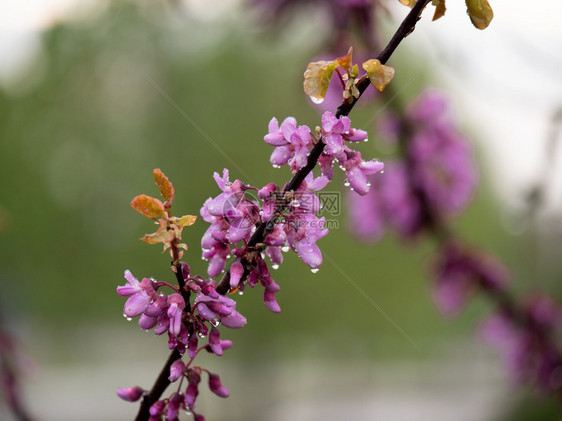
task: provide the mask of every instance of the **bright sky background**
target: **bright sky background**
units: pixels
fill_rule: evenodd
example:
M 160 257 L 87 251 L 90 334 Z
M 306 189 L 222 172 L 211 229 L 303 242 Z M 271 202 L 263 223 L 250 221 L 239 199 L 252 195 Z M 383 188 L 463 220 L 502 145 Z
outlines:
M 429 66 L 436 62 L 444 64 L 442 77 L 454 92 L 459 121 L 474 132 L 485 149 L 486 155 L 484 170 L 491 174 L 495 189 L 505 203 L 513 205 L 538 174 L 544 163 L 544 147 L 549 127 L 549 118 L 556 108 L 562 107 L 562 23 L 562 1 L 534 2 L 527 0 L 490 0 L 496 15 L 489 28 L 483 31 L 476 30 L 470 23 L 462 0 L 448 0 L 446 16 L 434 23 L 429 22 L 432 11 L 427 11 L 417 30 L 407 41 L 412 47 L 419 46 L 421 51 L 427 51 Z M 0 16 L 0 85 L 9 90 L 9 84 L 23 75 L 41 52 L 39 33 L 43 30 L 62 20 L 79 20 L 102 12 L 110 0 L 0 0 L 2 11 Z M 190 13 L 204 20 L 228 13 L 239 0 L 183 0 Z M 555 160 L 557 167 L 551 188 L 550 209 L 562 210 L 562 148 L 558 148 Z M 404 15 L 405 9 L 395 1 L 396 20 Z

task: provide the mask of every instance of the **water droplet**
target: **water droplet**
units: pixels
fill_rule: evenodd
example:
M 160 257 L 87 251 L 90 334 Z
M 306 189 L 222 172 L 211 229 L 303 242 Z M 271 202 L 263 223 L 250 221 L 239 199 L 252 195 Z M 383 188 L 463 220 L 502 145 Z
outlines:
M 243 295 L 245 293 L 241 290 L 239 290 L 238 293 L 239 295 Z
M 288 246 L 284 246 L 280 249 L 284 252 L 288 252 L 290 249 L 290 247 Z
M 311 270 L 312 273 L 317 273 L 319 270 L 319 268 L 314 268 L 312 269 Z
M 126 317 L 127 322 L 128 321 L 132 321 L 132 318 L 130 317 Z
M 273 168 L 277 168 L 277 169 L 282 167 L 279 165 L 273 164 L 273 166 L 272 164 Z
M 271 265 L 272 269 L 277 270 L 279 268 L 279 264 L 275 263 L 274 263 Z
M 362 141 L 364 142 L 368 142 L 368 138 L 367 138 Z
M 217 327 L 220 325 L 220 319 L 213 319 L 215 320 L 211 321 L 212 326 Z
M 368 186 L 366 187 L 368 187 L 372 186 L 371 185 L 370 181 L 369 183 L 368 181 L 366 185 Z
M 346 187 L 349 187 L 350 186 L 350 182 L 346 179 L 344 183 L 345 188 Z
M 198 332 L 198 336 L 202 339 L 206 337 L 206 335 L 202 334 L 204 333 Z
M 386 171 L 382 170 L 380 172 L 381 174 L 385 174 L 383 173 Z
M 310 95 L 310 99 L 316 104 L 320 104 L 324 102 L 324 98 L 318 98 L 311 96 Z
M 354 188 L 352 187 L 349 188 L 351 189 L 349 190 L 354 191 Z
M 226 257 L 226 259 L 230 259 L 231 255 L 229 253 Z

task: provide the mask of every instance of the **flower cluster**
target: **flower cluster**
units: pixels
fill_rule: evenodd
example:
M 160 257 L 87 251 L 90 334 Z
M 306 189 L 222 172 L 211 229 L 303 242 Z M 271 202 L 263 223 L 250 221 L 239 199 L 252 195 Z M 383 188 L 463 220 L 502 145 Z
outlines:
M 325 145 L 323 152 L 318 161 L 322 174 L 330 181 L 333 177 L 333 163 L 337 161 L 346 174 L 349 185 L 360 194 L 366 194 L 369 190 L 370 184 L 366 177 L 381 171 L 384 167 L 383 163 L 376 160 L 364 161 L 360 153 L 349 148 L 346 143 L 358 142 L 367 140 L 367 133 L 362 130 L 352 128 L 350 119 L 345 116 L 338 118 L 332 113 L 327 111 L 322 115 L 322 126 L 319 130 L 320 139 Z M 269 122 L 269 132 L 264 138 L 265 142 L 276 147 L 271 157 L 271 161 L 274 166 L 289 164 L 294 172 L 304 167 L 307 162 L 308 149 L 318 141 L 307 126 L 297 126 L 296 120 L 292 117 L 287 117 L 279 127 L 276 117 Z
M 218 173 L 214 172 L 214 178 L 220 188 L 223 192 L 216 197 L 207 199 L 200 212 L 204 220 L 211 224 L 202 238 L 201 245 L 203 252 L 203 258 L 210 259 L 208 274 L 211 278 L 217 276 L 224 270 L 227 258 L 232 254 L 231 246 L 249 239 L 259 221 L 259 204 L 254 200 L 248 199 L 245 195 L 246 190 L 256 190 L 255 188 L 245 185 L 239 180 L 230 183 L 228 170 L 224 168 L 222 178 Z
M 490 256 L 470 251 L 453 242 L 448 242 L 443 245 L 435 266 L 435 280 L 433 292 L 434 301 L 441 312 L 450 315 L 457 315 L 463 308 L 472 292 L 479 288 L 495 293 L 505 291 L 508 280 L 508 274 L 506 268 Z
M 525 304 L 523 314 L 517 315 L 507 309 L 503 309 L 492 315 L 480 325 L 479 330 L 480 337 L 500 353 L 513 379 L 518 383 L 526 382 L 535 385 L 544 393 L 553 392 L 558 396 L 562 388 L 562 379 L 561 375 L 562 363 L 559 352 L 551 339 L 562 321 L 562 309 L 547 296 L 535 296 Z
M 280 264 L 282 260 L 281 250 L 289 248 L 296 252 L 303 262 L 316 271 L 322 263 L 322 254 L 315 242 L 329 233 L 328 229 L 324 228 L 325 218 L 319 218 L 315 215 L 320 209 L 320 202 L 314 192 L 320 190 L 326 186 L 329 180 L 325 175 L 315 178 L 310 172 L 300 185 L 296 191 L 284 194 L 280 193 L 278 187 L 274 185 L 269 185 L 260 190 L 259 195 L 264 201 L 264 209 L 268 209 L 266 217 L 270 220 L 275 213 L 270 210 L 279 209 L 282 205 L 285 209 L 283 213 L 279 214 L 276 227 L 265 239 L 265 244 L 269 246 L 266 252 L 274 264 Z
M 413 237 L 431 222 L 428 212 L 441 218 L 461 210 L 467 205 L 471 198 L 477 182 L 475 167 L 470 147 L 451 120 L 446 101 L 442 95 L 434 91 L 426 91 L 415 100 L 406 111 L 405 116 L 401 119 L 394 115 L 390 115 L 383 121 L 381 130 L 383 134 L 401 142 L 405 145 L 403 158 L 387 164 L 384 177 L 377 179 L 380 188 L 363 197 L 350 193 L 349 198 L 350 219 L 353 231 L 362 238 L 378 240 L 384 232 L 386 226 L 394 227 L 404 237 Z
M 181 356 L 186 352 L 190 360 L 186 365 L 180 358 L 172 364 L 169 380 L 174 382 L 181 378 L 186 378 L 186 391 L 182 392 L 182 382 L 179 383 L 178 390 L 169 397 L 154 403 L 150 409 L 151 419 L 158 420 L 164 415 L 168 420 L 175 420 L 179 408 L 193 412 L 196 420 L 204 420 L 203 416 L 194 412 L 195 399 L 198 394 L 198 386 L 203 370 L 209 374 L 209 388 L 216 394 L 223 397 L 228 396 L 228 392 L 221 383 L 219 377 L 198 366 L 190 367 L 194 358 L 202 349 L 220 356 L 232 345 L 231 341 L 221 340 L 217 327 L 221 324 L 229 328 L 242 328 L 246 323 L 246 319 L 236 311 L 236 301 L 215 292 L 216 285 L 214 281 L 191 275 L 189 267 L 184 261 L 179 265 L 185 286 L 183 291 L 166 283 L 146 278 L 139 282 L 129 270 L 125 271 L 126 285 L 117 287 L 117 293 L 124 297 L 129 297 L 124 306 L 124 316 L 130 319 L 139 316 L 138 325 L 145 330 L 154 329 L 156 336 L 167 332 L 169 348 L 178 350 Z M 120 388 L 117 394 L 126 401 L 137 401 L 147 392 L 143 389 L 137 386 L 130 388 Z M 168 295 L 157 291 L 164 286 L 171 288 L 174 292 Z M 192 293 L 196 295 L 192 308 L 186 300 Z M 207 343 L 199 347 L 199 340 L 208 337 Z

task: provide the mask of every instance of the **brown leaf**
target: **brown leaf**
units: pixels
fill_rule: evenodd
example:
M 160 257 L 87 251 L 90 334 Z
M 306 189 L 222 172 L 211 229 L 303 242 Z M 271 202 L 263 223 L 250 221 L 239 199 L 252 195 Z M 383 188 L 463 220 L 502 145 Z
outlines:
M 139 195 L 134 198 L 131 202 L 131 206 L 140 213 L 149 218 L 156 218 L 160 216 L 165 216 L 165 211 L 164 204 L 159 200 L 150 196 L 144 195 Z
M 435 11 L 433 18 L 433 22 L 434 21 L 440 18 L 444 15 L 446 11 L 445 0 L 433 0 L 433 4 L 436 6 Z
M 153 170 L 153 176 L 156 183 L 164 200 L 170 204 L 173 202 L 175 193 L 174 188 L 172 184 L 162 171 L 158 168 Z

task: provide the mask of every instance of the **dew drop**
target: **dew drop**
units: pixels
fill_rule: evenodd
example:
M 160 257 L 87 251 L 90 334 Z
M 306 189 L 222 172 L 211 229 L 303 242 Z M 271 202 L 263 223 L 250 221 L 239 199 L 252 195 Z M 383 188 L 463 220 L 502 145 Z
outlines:
M 319 268 L 314 268 L 312 269 L 311 270 L 312 273 L 317 273 L 319 270 Z
M 275 263 L 271 265 L 272 269 L 277 270 L 279 268 L 279 264 Z
M 239 290 L 238 293 L 239 295 L 243 295 L 245 293 L 241 290 Z
M 132 318 L 130 317 L 126 317 L 127 322 L 128 321 L 132 321 Z
M 320 104 L 324 102 L 324 98 L 318 98 L 311 96 L 310 95 L 310 99 L 316 104 Z
M 383 174 L 384 174 L 384 170 L 381 170 L 380 173 Z
M 350 186 L 350 182 L 346 179 L 344 183 L 345 188 L 346 187 L 349 187 Z
M 290 247 L 288 246 L 284 246 L 280 249 L 284 252 L 288 252 L 290 249 Z
M 368 181 L 366 185 L 368 186 L 366 187 L 371 187 L 371 183 L 369 182 Z
M 281 168 L 281 166 L 280 165 L 272 164 L 273 168 Z
M 351 189 L 349 190 L 354 191 L 354 188 L 352 187 L 349 188 Z
M 368 138 L 367 138 L 362 141 L 364 142 L 368 142 Z
M 205 335 L 200 332 L 199 331 L 198 336 L 202 339 L 206 337 L 206 335 Z

